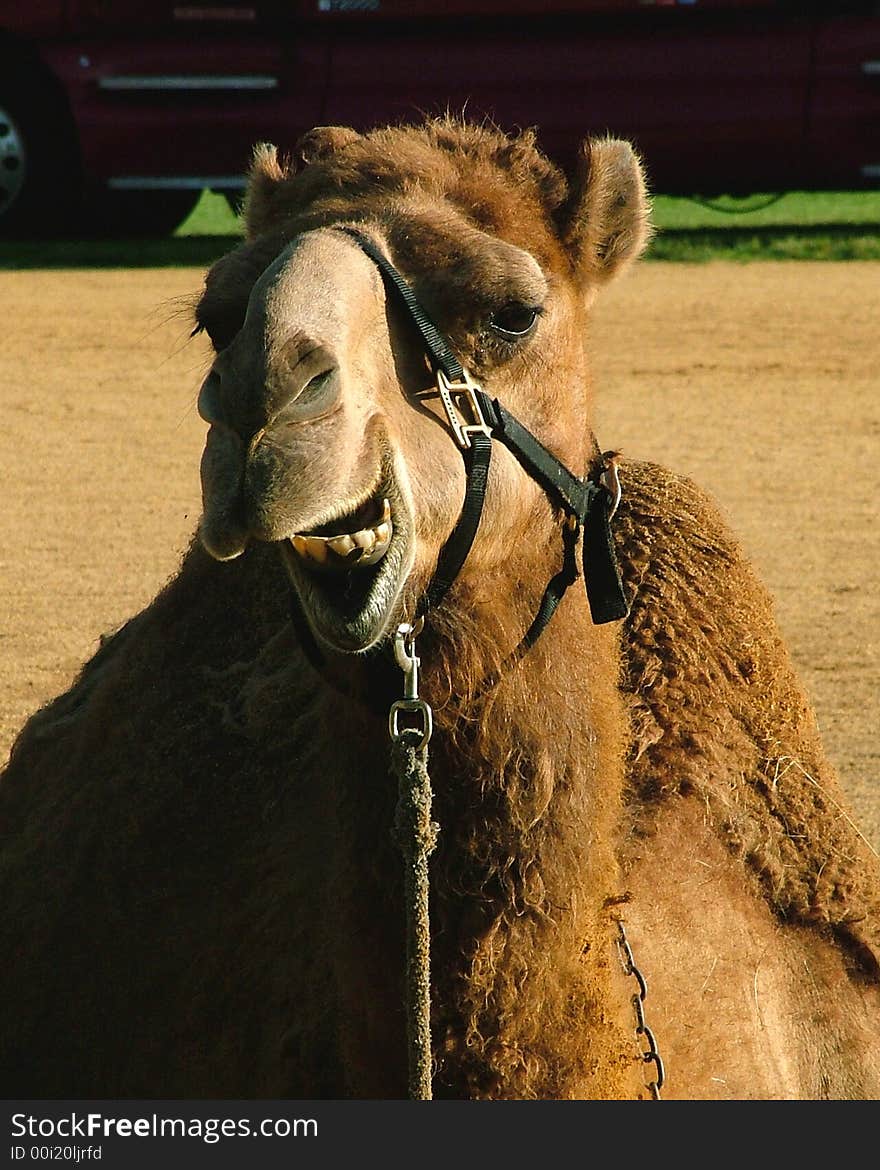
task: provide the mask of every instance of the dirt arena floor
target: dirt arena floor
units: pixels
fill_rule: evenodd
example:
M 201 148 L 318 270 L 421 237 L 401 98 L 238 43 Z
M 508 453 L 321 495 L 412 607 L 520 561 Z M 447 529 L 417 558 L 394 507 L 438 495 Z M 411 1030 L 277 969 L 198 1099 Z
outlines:
M 875 849 L 880 850 L 880 778 L 878 774 L 880 510 L 880 263 L 792 263 L 736 265 L 718 262 L 706 266 L 645 264 L 604 294 L 597 307 L 593 330 L 600 444 L 689 473 L 718 499 L 776 598 L 779 620 L 818 713 L 826 744 L 852 805 L 849 811 Z M 0 520 L 0 765 L 26 716 L 68 686 L 100 637 L 147 604 L 174 571 L 197 523 L 200 506 L 198 467 L 204 429 L 194 406 L 208 356 L 203 339 L 188 340 L 190 303 L 201 286 L 200 270 L 0 272 L 0 304 L 5 305 L 0 358 L 3 505 Z

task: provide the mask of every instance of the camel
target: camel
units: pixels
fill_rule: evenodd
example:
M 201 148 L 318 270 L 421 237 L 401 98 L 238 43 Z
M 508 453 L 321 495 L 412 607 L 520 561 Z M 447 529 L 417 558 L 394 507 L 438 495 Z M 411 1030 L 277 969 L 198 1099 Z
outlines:
M 430 863 L 432 1088 L 437 1099 L 867 1099 L 880 1097 L 880 870 L 852 815 L 773 615 L 773 602 L 715 504 L 693 482 L 662 467 L 603 452 L 593 432 L 588 313 L 596 296 L 643 254 L 652 233 L 644 166 L 629 142 L 589 137 L 570 176 L 540 153 L 534 136 L 446 118 L 361 132 L 318 126 L 286 160 L 267 144 L 256 148 L 244 210 L 245 240 L 209 270 L 194 316 L 217 352 L 198 399 L 208 430 L 202 465 L 203 517 L 177 574 L 147 608 L 106 639 L 70 689 L 34 715 L 19 734 L 0 785 L 3 970 L 0 1066 L 7 1098 L 400 1098 L 408 1096 L 403 866 L 393 827 L 398 788 L 390 773 L 389 708 L 407 683 L 391 649 L 419 659 L 418 697 L 434 716 L 428 754 L 437 842 Z M 506 409 L 599 506 L 598 540 L 484 419 L 473 385 Z M 468 468 L 492 449 L 480 519 L 462 564 L 424 606 L 468 498 Z M 444 399 L 427 344 L 388 272 L 392 266 L 471 380 Z M 574 563 L 568 586 L 537 638 L 523 644 L 550 582 Z M 603 577 L 625 604 L 596 613 L 584 589 Z

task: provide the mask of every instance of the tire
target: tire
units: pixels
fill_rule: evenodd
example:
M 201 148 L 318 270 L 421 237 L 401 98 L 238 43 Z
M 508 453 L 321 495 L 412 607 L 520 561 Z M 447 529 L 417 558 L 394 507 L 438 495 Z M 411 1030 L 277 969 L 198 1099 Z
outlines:
M 68 227 L 79 203 L 81 184 L 75 133 L 68 111 L 48 76 L 35 67 L 22 67 L 0 55 L 0 236 L 13 237 L 28 236 L 43 237 L 57 235 Z

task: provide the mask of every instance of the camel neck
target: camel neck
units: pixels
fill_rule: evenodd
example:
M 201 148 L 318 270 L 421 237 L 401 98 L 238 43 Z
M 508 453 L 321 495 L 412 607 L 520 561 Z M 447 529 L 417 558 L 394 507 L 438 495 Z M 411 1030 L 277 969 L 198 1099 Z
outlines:
M 614 629 L 592 627 L 583 596 L 572 593 L 560 609 L 559 622 L 494 689 L 463 712 L 457 696 L 467 693 L 470 683 L 448 661 L 425 659 L 425 688 L 436 710 L 437 729 L 429 750 L 434 816 L 440 825 L 439 845 L 430 862 L 435 1045 L 439 1054 L 436 1095 L 495 1097 L 632 1096 L 629 1065 L 618 1056 L 632 1050 L 632 1029 L 613 965 L 614 905 L 621 888 L 614 846 L 623 776 L 621 718 L 615 686 L 617 650 Z M 341 795 L 341 835 L 353 898 L 350 912 L 371 952 L 368 960 L 349 955 L 346 970 L 361 983 L 365 968 L 373 971 L 385 995 L 400 969 L 403 912 L 399 894 L 402 860 L 389 843 L 393 806 L 389 781 L 377 779 L 376 815 L 385 821 L 385 834 L 363 818 L 363 800 L 351 786 L 375 782 L 365 775 L 367 754 L 364 744 Z M 383 928 L 363 925 L 379 904 L 390 912 Z M 374 757 L 377 774 L 387 765 L 387 744 Z M 583 649 L 576 663 L 566 651 L 571 641 Z M 603 1063 L 595 1053 L 618 1052 L 617 1062 Z M 597 1044 L 584 1046 L 583 1035 L 595 1032 Z

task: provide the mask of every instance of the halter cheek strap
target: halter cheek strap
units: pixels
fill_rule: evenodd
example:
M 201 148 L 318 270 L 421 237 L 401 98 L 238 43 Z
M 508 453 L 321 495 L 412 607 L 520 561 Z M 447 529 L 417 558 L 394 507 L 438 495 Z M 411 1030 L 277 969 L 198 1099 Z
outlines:
M 583 530 L 583 571 L 591 615 L 596 625 L 626 618 L 628 607 L 614 550 L 610 521 L 619 499 L 619 484 L 614 499 L 602 479 L 609 461 L 599 453 L 592 477 L 577 478 L 524 426 L 497 400 L 489 397 L 463 367 L 440 332 L 422 308 L 410 286 L 369 237 L 351 226 L 337 229 L 346 233 L 377 266 L 388 288 L 398 298 L 419 331 L 437 382 L 437 389 L 468 471 L 465 498 L 460 518 L 440 553 L 434 576 L 419 604 L 417 617 L 423 617 L 442 600 L 464 564 L 479 526 L 488 478 L 493 438 L 506 445 L 526 471 L 566 513 L 562 569 L 547 586 L 536 616 L 515 654 L 528 650 L 547 625 L 566 590 L 578 575 L 575 553 L 578 535 Z

